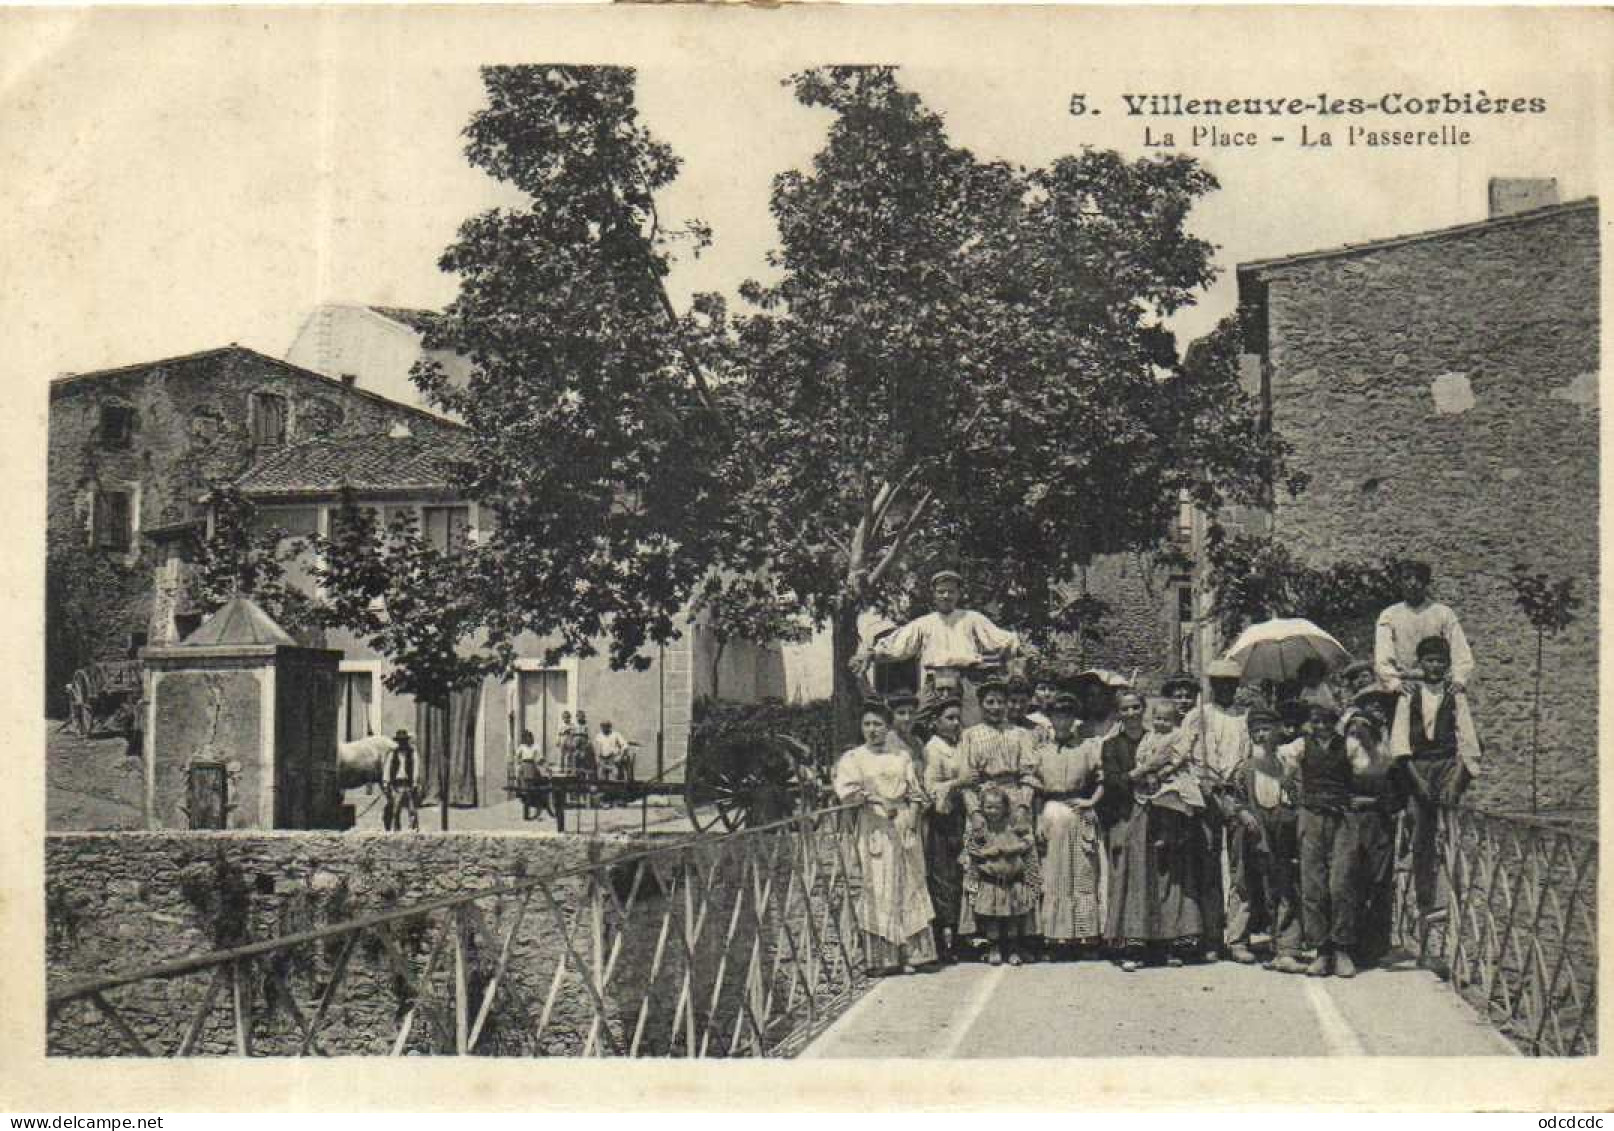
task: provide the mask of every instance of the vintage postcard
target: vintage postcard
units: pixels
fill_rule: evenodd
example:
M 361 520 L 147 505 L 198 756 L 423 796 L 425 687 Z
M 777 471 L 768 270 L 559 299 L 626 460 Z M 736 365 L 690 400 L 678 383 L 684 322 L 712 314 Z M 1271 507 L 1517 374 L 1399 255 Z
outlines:
M 11 639 L 2 1106 L 14 1111 L 319 1110 L 1274 1106 L 1556 1111 L 1610 1106 L 1600 1020 L 1601 380 L 1614 23 L 1594 9 L 796 7 L 163 8 L 0 11 L 0 213 L 13 410 L 0 426 L 15 518 L 4 574 Z

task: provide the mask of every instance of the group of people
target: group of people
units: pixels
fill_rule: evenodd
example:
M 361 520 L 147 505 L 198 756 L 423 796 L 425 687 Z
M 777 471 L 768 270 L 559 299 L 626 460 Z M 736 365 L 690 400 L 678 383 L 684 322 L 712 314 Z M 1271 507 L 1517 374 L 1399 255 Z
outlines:
M 1306 665 L 1289 685 L 1251 689 L 1237 661 L 1214 660 L 1198 679 L 1185 675 L 1166 680 L 1153 700 L 1120 676 L 1095 670 L 1067 679 L 1003 679 L 982 661 L 1015 655 L 1020 640 L 958 604 L 962 579 L 947 570 L 931 579 L 937 609 L 858 653 L 855 671 L 882 657 L 920 659 L 923 693 L 866 698 L 860 720 L 863 743 L 839 758 L 833 782 L 840 801 L 856 806 L 860 923 L 871 973 L 906 972 L 972 955 L 992 964 L 1105 955 L 1127 970 L 1226 958 L 1283 972 L 1347 977 L 1382 960 L 1390 949 L 1396 859 L 1410 853 L 1417 910 L 1431 921 L 1438 914 L 1437 825 L 1441 805 L 1454 804 L 1478 772 L 1480 748 L 1466 691 L 1474 663 L 1455 613 L 1428 598 L 1430 571 L 1419 564 L 1402 579 L 1404 598 L 1379 617 L 1374 661 L 1345 668 L 1334 687 L 1324 664 Z M 1398 851 L 1398 818 L 1405 809 L 1410 834 Z
M 529 820 L 551 809 L 549 795 L 542 787 L 544 782 L 553 777 L 580 778 L 586 781 L 633 782 L 635 743 L 616 731 L 610 719 L 601 720 L 598 734 L 591 736 L 586 712 L 579 709 L 575 722 L 570 711 L 562 711 L 556 745 L 558 764 L 551 767 L 543 746 L 537 742 L 531 730 L 522 730 L 515 754 L 523 804 L 523 820 Z

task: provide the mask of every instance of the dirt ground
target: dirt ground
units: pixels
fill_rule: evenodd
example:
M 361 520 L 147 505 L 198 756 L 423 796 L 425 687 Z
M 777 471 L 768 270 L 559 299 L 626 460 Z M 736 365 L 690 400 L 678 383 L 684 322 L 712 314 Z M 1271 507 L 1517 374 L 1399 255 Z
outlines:
M 51 719 L 47 729 L 47 828 L 51 831 L 97 831 L 142 828 L 143 773 L 141 760 L 127 756 L 125 740 L 120 736 L 82 738 Z M 663 832 L 691 832 L 681 798 L 653 798 L 642 811 L 640 805 L 594 809 L 571 809 L 566 817 L 568 832 L 634 832 L 642 829 Z M 450 809 L 450 831 L 553 832 L 556 825 L 548 815 L 524 822 L 519 801 L 507 800 L 474 809 Z M 382 829 L 382 803 L 378 790 L 361 788 L 348 791 L 344 799 L 355 806 L 358 829 Z M 432 832 L 440 829 L 440 811 L 434 805 L 420 811 L 420 832 Z
M 61 727 L 60 721 L 48 721 L 47 754 L 47 829 L 54 831 L 137 829 L 143 827 L 142 806 L 143 777 L 141 760 L 127 756 L 125 739 L 120 736 L 84 738 Z

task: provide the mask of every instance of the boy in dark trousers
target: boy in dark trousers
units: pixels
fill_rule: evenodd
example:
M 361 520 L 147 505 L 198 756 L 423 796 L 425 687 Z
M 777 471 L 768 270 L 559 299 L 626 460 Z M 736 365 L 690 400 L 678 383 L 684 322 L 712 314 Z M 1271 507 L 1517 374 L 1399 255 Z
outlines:
M 1411 794 L 1413 877 L 1419 914 L 1426 919 L 1439 911 L 1437 831 L 1441 806 L 1455 806 L 1479 770 L 1481 749 L 1465 690 L 1451 679 L 1452 648 L 1442 636 L 1429 636 L 1419 642 L 1416 653 L 1419 665 L 1418 678 L 1401 682 L 1389 752 L 1402 765 Z
M 1298 820 L 1303 928 L 1306 941 L 1316 948 L 1317 956 L 1305 972 L 1311 976 L 1354 977 L 1356 970 L 1351 955 L 1357 945 L 1357 913 L 1359 909 L 1354 882 L 1354 844 L 1348 825 L 1353 796 L 1352 769 L 1343 738 L 1336 731 L 1340 713 L 1325 705 L 1311 705 L 1298 762 L 1299 799 L 1301 807 Z
M 1293 769 L 1278 756 L 1279 718 L 1271 711 L 1257 707 L 1249 712 L 1246 721 L 1255 751 L 1233 773 L 1233 792 L 1238 802 L 1234 822 L 1230 824 L 1229 845 L 1233 887 L 1247 913 L 1240 918 L 1228 918 L 1229 956 L 1239 963 L 1252 963 L 1257 960 L 1249 945 L 1252 933 L 1270 933 L 1274 957 L 1267 967 L 1285 973 L 1305 973 L 1307 966 L 1299 960 L 1303 945 L 1298 874 L 1298 809 Z

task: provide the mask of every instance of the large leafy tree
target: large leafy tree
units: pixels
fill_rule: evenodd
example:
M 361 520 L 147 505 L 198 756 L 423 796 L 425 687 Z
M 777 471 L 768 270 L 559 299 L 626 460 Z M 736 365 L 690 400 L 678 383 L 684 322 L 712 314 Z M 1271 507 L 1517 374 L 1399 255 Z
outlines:
M 521 632 L 559 636 L 562 650 L 587 653 L 601 636 L 609 639 L 614 662 L 643 664 L 642 647 L 671 638 L 690 592 L 708 567 L 710 536 L 720 498 L 713 487 L 715 431 L 684 326 L 663 287 L 677 243 L 702 248 L 708 236 L 698 223 L 668 230 L 656 209 L 655 194 L 676 176 L 679 161 L 637 118 L 632 70 L 610 67 L 519 66 L 483 68 L 489 102 L 465 130 L 470 163 L 525 194 L 525 205 L 489 211 L 466 222 L 440 264 L 460 278 L 460 293 L 430 336 L 429 344 L 450 347 L 474 361 L 469 383 L 457 386 L 429 362 L 416 377 L 441 405 L 458 414 L 471 429 L 462 467 L 464 488 L 493 511 L 493 531 L 462 561 L 486 597 L 479 620 L 491 647 L 505 651 Z
M 770 201 L 779 232 L 774 281 L 738 287 L 749 308 L 734 313 L 712 294 L 677 312 L 663 285 L 680 242 L 697 253 L 709 237 L 702 224 L 665 225 L 655 199 L 678 172 L 678 158 L 639 121 L 629 69 L 532 66 L 484 69 L 489 102 L 466 129 L 470 162 L 523 193 L 524 204 L 472 217 L 441 261 L 462 285 L 427 345 L 456 349 L 474 362 L 469 383 L 456 385 L 428 363 L 416 379 L 471 427 L 462 485 L 496 513 L 492 533 L 455 561 L 475 614 L 455 613 L 458 627 L 507 660 L 519 632 L 558 636 L 562 650 L 585 651 L 607 636 L 615 663 L 636 662 L 645 643 L 668 639 L 692 594 L 729 636 L 744 636 L 785 598 L 834 631 L 839 725 L 849 732 L 857 615 L 871 606 L 902 614 L 932 564 L 963 565 L 1005 619 L 1047 636 L 1079 614 L 1063 582 L 1094 555 L 1154 545 L 1186 489 L 1208 507 L 1256 495 L 1283 457 L 1236 386 L 1236 333 L 1225 327 L 1183 363 L 1164 322 L 1213 279 L 1212 247 L 1184 228 L 1191 208 L 1216 182 L 1189 157 L 1128 160 L 1090 150 L 1030 169 L 980 158 L 948 138 L 944 123 L 886 67 L 820 67 L 787 79 L 804 108 L 829 115 L 827 142 L 808 168 L 779 174 Z
M 1111 152 L 1086 151 L 1031 170 L 980 159 L 948 139 L 943 120 L 901 86 L 892 68 L 830 67 L 800 73 L 790 80 L 801 103 L 833 113 L 827 143 L 808 170 L 778 176 L 771 205 L 780 231 L 776 282 L 742 289 L 761 313 L 733 320 L 732 378 L 719 385 L 740 439 L 730 450 L 734 506 L 744 516 L 740 563 L 764 564 L 834 630 L 840 726 L 850 730 L 850 660 L 860 611 L 872 605 L 905 612 L 925 570 L 937 561 L 964 565 L 1007 620 L 1043 635 L 1068 625 L 1081 606 L 1061 584 L 1095 555 L 1154 545 L 1186 490 L 1213 509 L 1228 497 L 1254 498 L 1283 455 L 1237 387 L 1236 329 L 1224 326 L 1184 365 L 1163 322 L 1213 279 L 1212 247 L 1184 230 L 1190 207 L 1216 183 L 1195 161 L 1179 156 L 1128 162 Z

